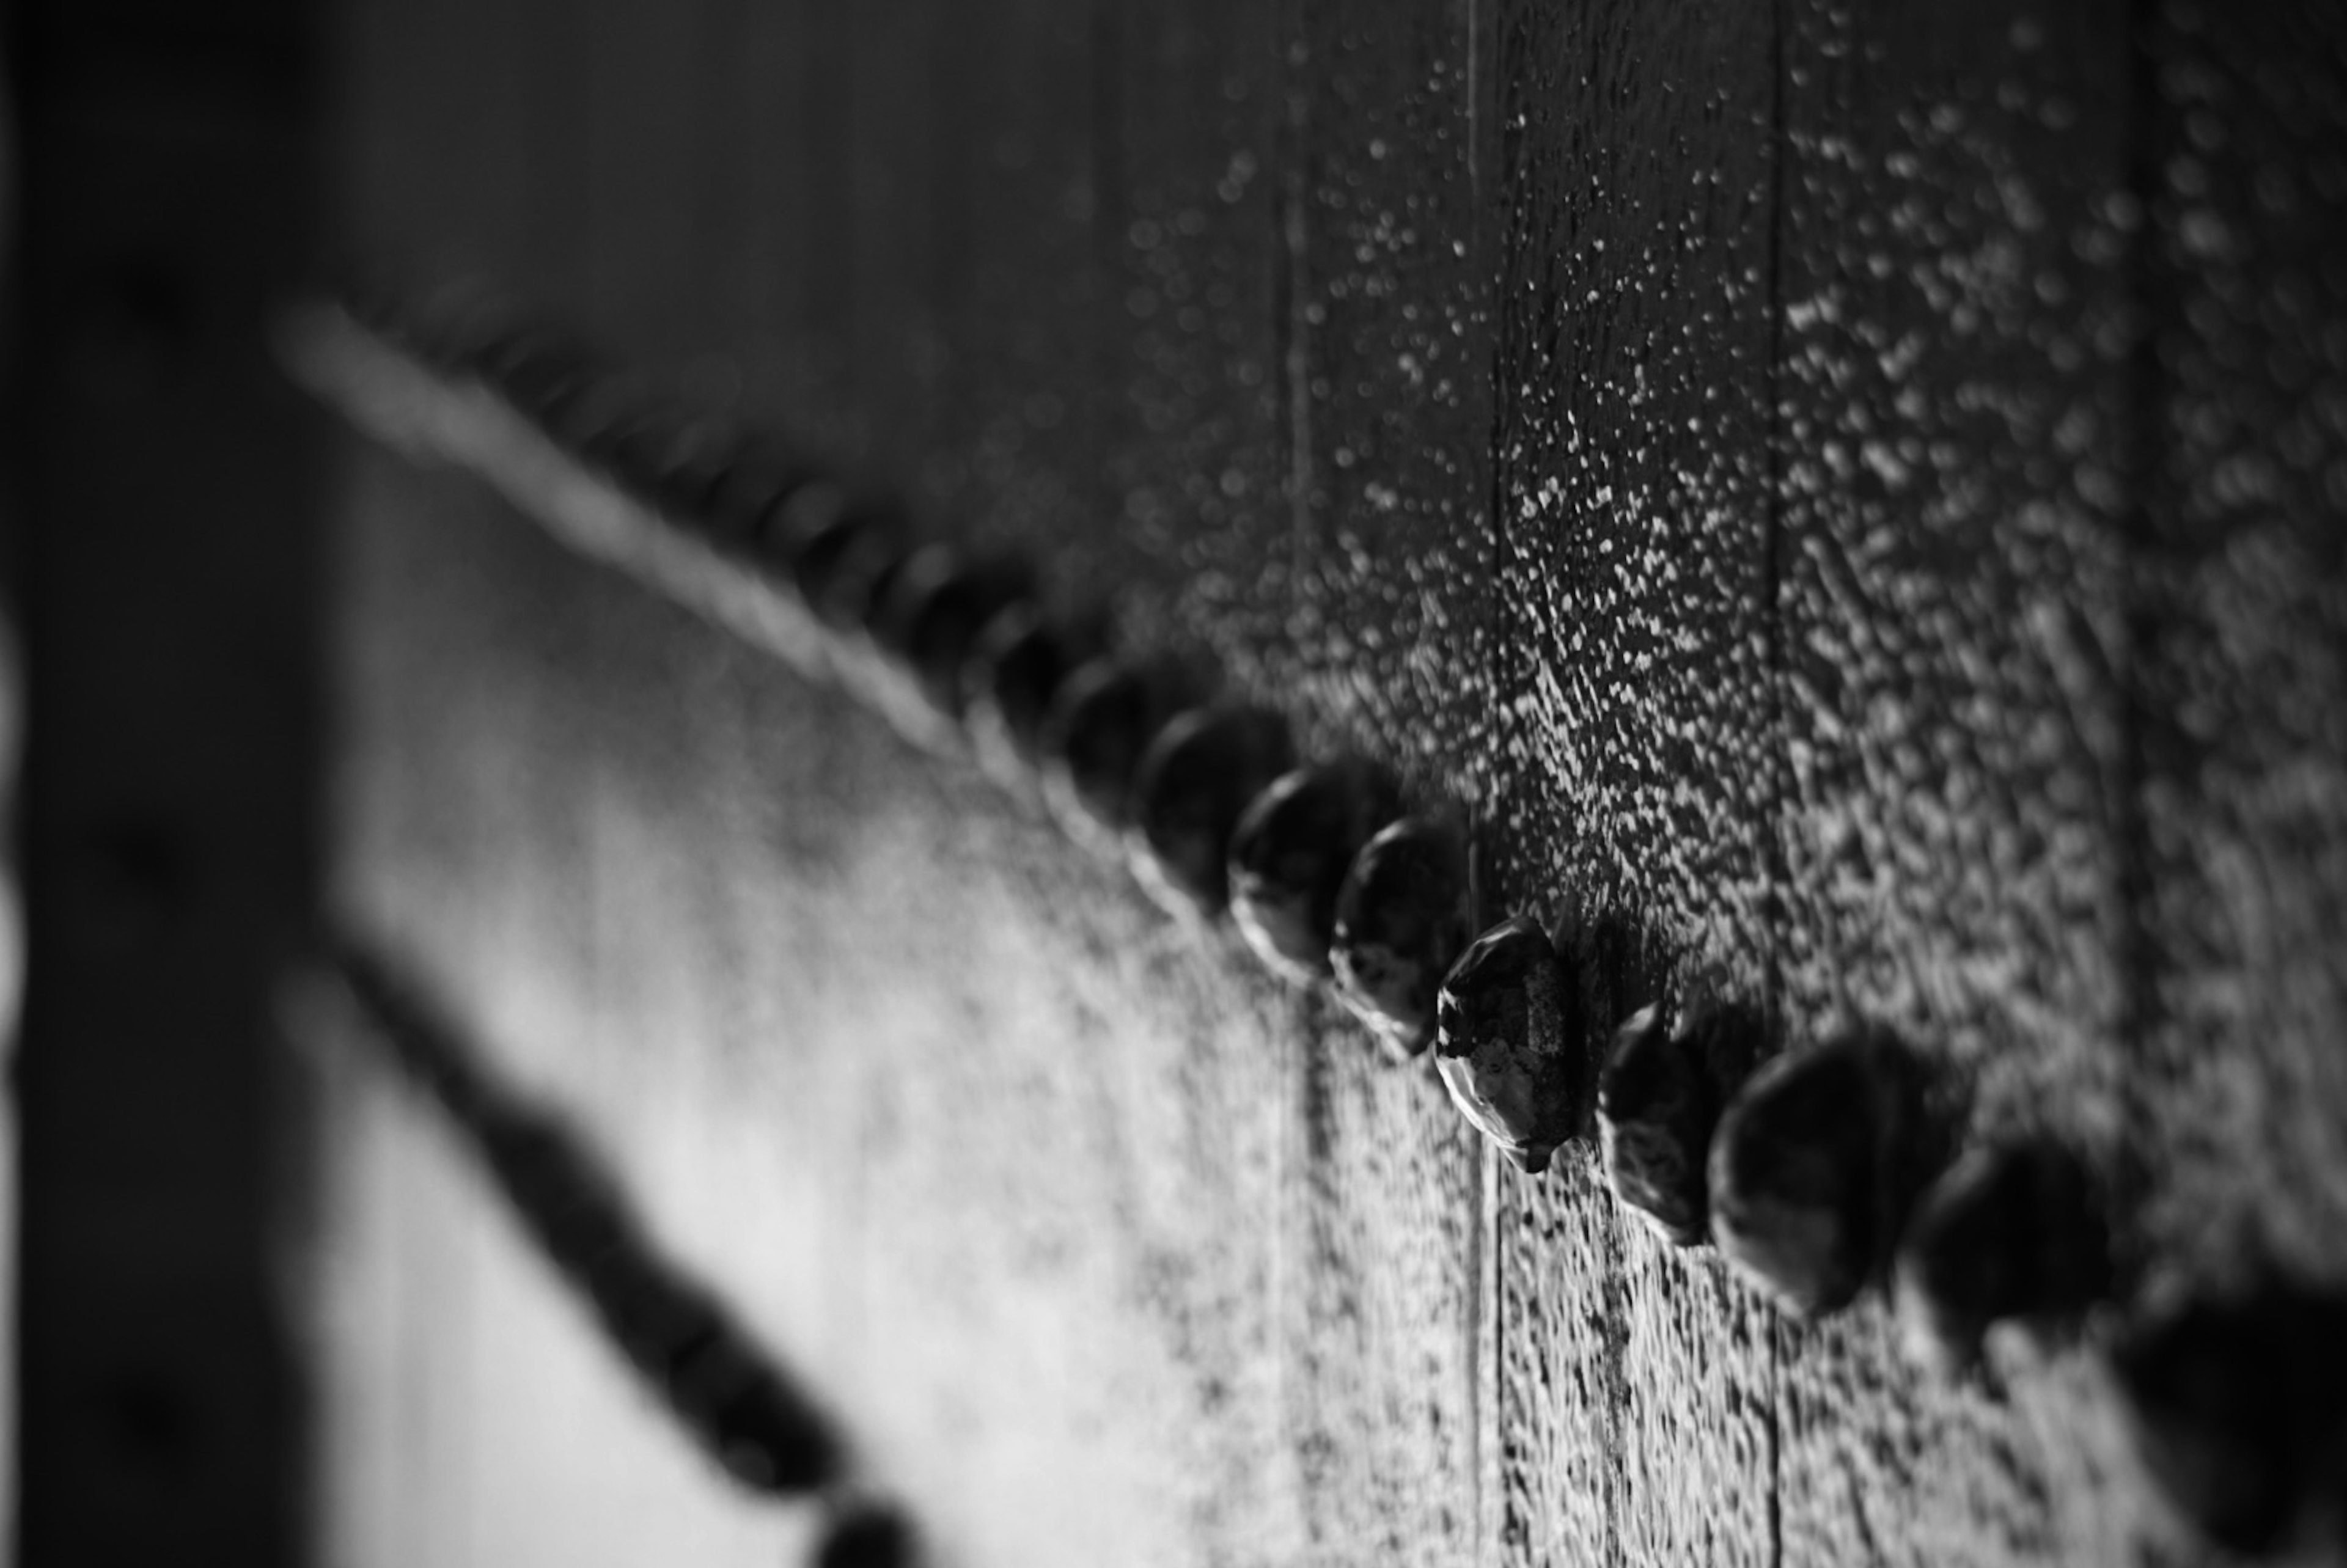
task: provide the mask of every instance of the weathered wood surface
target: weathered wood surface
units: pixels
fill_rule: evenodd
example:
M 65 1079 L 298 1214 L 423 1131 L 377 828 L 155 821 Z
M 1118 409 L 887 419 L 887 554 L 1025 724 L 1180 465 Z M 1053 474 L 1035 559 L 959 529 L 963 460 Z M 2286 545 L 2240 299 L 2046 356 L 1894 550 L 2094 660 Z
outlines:
M 358 55 L 359 232 L 434 268 L 481 267 L 559 302 L 675 385 L 802 432 L 917 498 L 948 536 L 1035 549 L 1054 595 L 1115 602 L 1142 638 L 1205 654 L 1320 749 L 1360 748 L 1479 820 L 1492 905 L 1531 907 L 1574 935 L 1595 1040 L 1651 996 L 1753 999 L 1796 1048 L 1846 1006 L 1892 1022 L 1963 1091 L 1966 1136 L 2041 1126 L 2081 1146 L 2117 1194 L 2130 1251 L 2168 1279 L 2226 1281 L 2260 1247 L 2335 1278 L 2342 1262 L 2339 683 L 2334 262 L 2340 68 L 2317 17 L 2262 34 L 2171 12 L 2146 36 L 2118 8 L 1647 5 L 952 5 L 594 7 L 590 23 L 516 0 Z M 1813 1329 L 1783 1323 L 1708 1252 L 1668 1252 L 1624 1218 L 1578 1159 L 1529 1181 L 1477 1149 L 1424 1075 L 1382 1067 L 1332 1006 L 1277 990 L 1225 938 L 1179 926 L 976 780 L 610 576 L 565 559 L 471 485 L 358 461 L 346 520 L 343 900 L 436 978 L 519 1076 L 588 1119 L 677 1244 L 808 1365 L 954 1562 L 2193 1562 L 2129 1468 L 2087 1357 L 1999 1354 L 1985 1385 L 1947 1390 L 1904 1366 L 1879 1306 Z
M 2036 1126 L 2113 1168 L 2121 1068 L 2127 531 L 2137 502 L 2125 464 L 2133 279 L 2113 208 L 2129 194 L 2128 15 L 2122 5 L 1843 6 L 1825 4 L 1786 13 L 1778 318 L 1783 514 L 1776 548 L 1788 783 L 1779 823 L 1785 859 L 1784 1004 L 1796 1037 L 1853 1008 L 1899 1028 L 1966 1106 L 1968 1137 Z M 1886 1312 L 1864 1304 L 1842 1322 L 1785 1335 L 1781 1525 L 1788 1561 L 2130 1560 L 2141 1524 L 2093 1399 L 2079 1399 L 2069 1368 L 2035 1368 L 1992 1391 L 1943 1389 L 1901 1368 Z
M 1772 929 L 1767 834 L 1777 762 L 1768 611 L 1768 39 L 1765 15 L 1737 5 L 1521 6 L 1499 8 L 1504 244 L 1499 285 L 1498 540 L 1505 720 L 1481 746 L 1501 745 L 1507 892 L 1577 934 L 1593 1050 L 1635 1008 L 1664 994 L 1765 999 Z M 1773 1562 L 1776 1423 L 1768 1317 L 1710 1252 L 1675 1253 L 1618 1210 L 1584 1157 L 1562 1160 L 1549 1181 L 1509 1184 L 1499 1318 L 1516 1522 L 1515 1562 Z

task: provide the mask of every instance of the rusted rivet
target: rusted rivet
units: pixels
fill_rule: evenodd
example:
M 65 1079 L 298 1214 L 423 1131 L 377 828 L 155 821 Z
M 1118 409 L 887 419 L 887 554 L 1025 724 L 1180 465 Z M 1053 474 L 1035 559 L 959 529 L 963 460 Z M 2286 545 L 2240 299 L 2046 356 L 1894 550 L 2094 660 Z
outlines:
M 1064 681 L 1081 664 L 1098 654 L 1102 639 L 1089 626 L 1072 627 L 1048 618 L 1034 602 L 1020 600 L 1008 604 L 988 621 L 974 643 L 961 676 L 963 714 L 973 749 L 981 766 L 1004 787 L 1040 798 L 1043 733 L 1053 701 Z
M 1131 859 L 1136 876 L 1154 899 L 1172 913 L 1221 914 L 1228 898 L 1227 860 L 1233 830 L 1250 800 L 1293 763 L 1292 746 L 1285 720 L 1274 713 L 1243 705 L 1194 709 L 1169 720 L 1153 740 L 1135 770 Z
M 830 1523 L 816 1557 L 816 1568 L 912 1568 L 918 1546 L 912 1528 L 900 1512 L 882 1503 L 864 1500 L 843 1510 Z
M 998 611 L 1031 593 L 1031 576 L 1020 562 L 999 558 L 966 559 L 948 546 L 932 545 L 913 552 L 889 583 L 886 596 L 875 606 L 871 624 L 872 637 L 882 651 L 902 661 L 921 698 L 939 715 L 958 721 L 963 713 L 962 672 L 981 629 Z
M 1728 1104 L 1715 1135 L 1708 1165 L 1712 1237 L 1729 1261 L 1788 1309 L 1811 1317 L 1845 1307 L 1886 1265 L 1914 1189 L 1909 1161 L 1922 1141 L 1920 1081 L 1911 1058 L 1885 1030 L 1856 1024 L 1811 1049 L 1776 1058 L 1759 1068 Z
M 1389 774 L 1366 760 L 1350 759 L 1288 773 L 1275 780 L 1250 803 L 1233 832 L 1227 873 L 1231 912 L 1244 938 L 1267 968 L 1300 985 L 1327 978 L 1337 896 L 1352 859 L 1368 839 L 1400 814 L 1399 795 Z
M 2313 1525 L 2337 1532 L 2347 1523 L 2347 1298 L 2268 1280 L 2231 1298 L 2201 1300 L 2166 1314 L 2125 1337 L 2111 1352 L 2111 1367 L 2134 1446 L 2147 1473 L 2174 1507 L 2208 1537 L 2238 1553 L 2269 1553 Z
M 1102 853 L 1116 853 L 1133 816 L 1133 791 L 1139 762 L 1156 734 L 1179 706 L 1178 682 L 1162 667 L 1102 659 L 1087 663 L 1067 677 L 1054 699 L 1043 734 L 1045 798 L 1055 817 L 1071 836 Z
M 1666 1028 L 1663 1008 L 1653 1004 L 1634 1014 L 1614 1033 L 1599 1077 L 1596 1109 L 1602 1162 L 1612 1191 L 1658 1236 L 1677 1246 L 1696 1245 L 1709 1239 L 1706 1163 L 1716 1128 L 1727 1100 L 1747 1076 L 1759 1052 L 1760 1025 L 1758 1017 L 1741 1007 L 1719 1004 L 1693 1010 L 1676 1030 Z
M 1938 1177 L 1917 1202 L 1898 1247 L 1894 1276 L 1894 1304 L 1908 1350 L 1920 1362 L 1946 1375 L 1959 1374 L 1978 1362 L 1984 1333 L 1993 1323 L 2013 1319 L 2048 1336 L 2071 1324 L 2110 1288 L 2107 1239 L 2086 1172 L 2065 1148 L 2034 1138 L 1972 1150 Z
M 1574 1049 L 1573 998 L 1568 978 L 1547 930 L 1530 917 L 1519 914 L 1479 935 L 1445 976 L 1437 1001 L 1436 1067 L 1455 1105 L 1520 1169 L 1530 1174 L 1545 1171 L 1555 1149 L 1581 1130 L 1585 1076 L 1582 1053 Z
M 1374 835 L 1355 856 L 1339 890 L 1330 954 L 1337 995 L 1396 1056 L 1409 1058 L 1423 1052 L 1432 1039 L 1437 998 L 1443 977 L 1466 946 L 1468 936 L 1466 855 L 1458 835 L 1447 825 L 1426 818 L 1404 818 Z

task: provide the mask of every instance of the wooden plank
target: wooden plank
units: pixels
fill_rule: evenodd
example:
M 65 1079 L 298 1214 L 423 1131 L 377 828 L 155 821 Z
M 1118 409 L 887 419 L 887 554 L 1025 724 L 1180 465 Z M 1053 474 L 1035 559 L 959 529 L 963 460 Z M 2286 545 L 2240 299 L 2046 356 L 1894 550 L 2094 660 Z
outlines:
M 1354 0 L 1300 0 L 1283 19 L 1276 164 L 1262 170 L 1278 223 L 1272 302 L 1278 428 L 1269 455 L 1285 465 L 1259 511 L 1235 510 L 1225 548 L 1261 574 L 1235 641 L 1243 662 L 1271 680 L 1313 751 L 1364 750 L 1394 769 L 1417 804 L 1454 809 L 1488 789 L 1490 581 L 1486 541 L 1489 323 L 1471 157 L 1478 134 L 1473 7 L 1460 3 L 1399 11 Z M 1317 1006 L 1310 1013 L 1301 1089 L 1306 1125 L 1293 1204 L 1306 1294 L 1286 1355 L 1298 1368 L 1297 1443 L 1324 1455 L 1307 1501 L 1320 1561 L 1355 1560 L 1366 1542 L 1410 1563 L 1482 1560 L 1497 1519 L 1490 1186 L 1492 1159 L 1422 1065 L 1389 1066 L 1354 1022 Z M 1265 613 L 1278 641 L 1254 647 Z
M 2128 14 L 2123 5 L 1793 6 L 1784 40 L 1780 395 L 1785 516 L 1778 559 L 1790 785 L 1785 809 L 1787 1023 L 1798 1042 L 1847 1007 L 1897 1029 L 1961 1099 L 1965 1139 L 2031 1127 L 2078 1146 L 2098 1171 L 2116 1169 L 2125 1020 L 2126 747 L 2128 273 Z M 1978 1562 L 2129 1560 L 2142 1549 L 2100 1401 L 2080 1397 L 2083 1370 L 2070 1360 L 1979 1388 L 1948 1389 L 1901 1364 L 1882 1307 L 1869 1299 L 1839 1321 L 1785 1332 L 1781 1533 L 1788 1561 Z
M 1089 0 L 999 0 L 995 5 L 948 7 L 944 48 L 953 60 L 965 115 L 956 204 L 964 214 L 959 280 L 950 298 L 948 422 L 960 472 L 954 524 L 997 549 L 1019 549 L 1033 559 L 1050 590 L 1071 599 L 1112 590 L 1122 565 L 1102 456 L 1110 414 L 1102 400 L 1105 273 L 1099 225 L 1103 98 L 1096 8 Z
M 369 794 L 351 879 L 361 917 L 420 950 L 516 1076 L 573 1106 L 644 1195 L 648 1224 L 813 1369 L 850 1421 L 880 1481 L 900 1489 L 937 1535 L 971 1562 L 1185 1562 L 1213 1553 L 1287 1555 L 1300 1535 L 1279 1358 L 1287 1275 L 1273 1215 L 1291 1133 L 1293 1059 L 1282 1012 L 1235 975 L 1231 955 L 1164 921 L 1116 871 L 1094 866 L 968 775 L 907 752 L 887 730 L 618 579 L 569 560 L 511 518 L 493 528 L 445 493 L 367 523 L 354 607 L 378 660 L 353 712 L 358 759 L 415 758 L 395 798 Z
M 1119 531 L 1132 557 L 1122 588 L 1133 635 L 1141 646 L 1211 650 L 1245 685 L 1268 692 L 1273 683 L 1264 662 L 1283 647 L 1293 568 L 1287 550 L 1266 548 L 1288 533 L 1279 408 L 1282 358 L 1277 292 L 1282 264 L 1280 142 L 1283 111 L 1276 8 L 1224 0 L 1200 5 L 1147 0 L 1109 21 L 1103 48 L 1112 138 L 1101 155 L 1120 178 L 1102 182 L 1102 220 L 1111 244 L 1105 342 L 1114 412 L 1106 456 Z
M 1768 24 L 1749 6 L 1686 5 L 1500 8 L 1506 238 L 1501 272 L 1497 446 L 1507 792 L 1493 806 L 1513 863 L 1506 892 L 1577 933 L 1591 1050 L 1603 1050 L 1615 1023 L 1650 998 L 1720 992 L 1758 1002 L 1771 977 L 1769 821 L 1779 753 L 1768 667 L 1767 314 Z M 1773 1562 L 1772 1370 L 1766 1316 L 1711 1253 L 1663 1248 L 1618 1208 L 1583 1153 L 1534 1181 L 1506 1174 L 1501 1337 L 1509 1358 L 1501 1440 L 1511 1456 L 1512 1562 Z
M 2347 1017 L 2347 965 L 2338 943 L 2347 904 L 2347 566 L 2338 513 L 2347 496 L 2347 283 L 2336 243 L 2347 209 L 2347 77 L 2337 5 L 2213 13 L 2199 5 L 2162 7 L 2147 46 L 2149 222 L 2156 360 L 2150 452 L 2157 485 L 2147 541 L 2147 634 L 2141 681 L 2149 923 L 2148 1085 L 2138 1102 L 2150 1159 L 2146 1243 L 2176 1275 L 2219 1287 L 2264 1265 L 2337 1282 L 2347 1229 L 2347 1075 L 2338 1046 Z

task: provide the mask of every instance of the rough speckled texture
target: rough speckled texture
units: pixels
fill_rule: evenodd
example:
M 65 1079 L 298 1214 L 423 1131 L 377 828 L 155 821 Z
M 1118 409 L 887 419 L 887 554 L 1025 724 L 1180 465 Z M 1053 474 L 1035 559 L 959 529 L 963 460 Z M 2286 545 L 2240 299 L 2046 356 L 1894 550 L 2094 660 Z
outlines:
M 1585 1050 L 1602 1051 L 1614 1026 L 1671 981 L 1763 991 L 1770 924 L 1766 832 L 1778 760 L 1768 674 L 1767 258 L 1768 33 L 1765 14 L 1745 5 L 1509 5 L 1497 7 L 1504 220 L 1496 373 L 1500 660 L 1511 697 L 1496 733 L 1507 791 L 1492 813 L 1507 848 L 1504 897 L 1566 916 L 1584 981 Z M 1679 1255 L 1616 1208 L 1590 1159 L 1561 1156 L 1546 1184 L 1507 1184 L 1500 1307 L 1505 1392 L 1522 1437 L 1509 1463 L 1522 1530 L 1510 1561 L 1768 1563 L 1774 1550 L 1775 1422 L 1767 1317 L 1710 1255 Z
M 2241 19 L 2179 4 L 2157 8 L 2148 227 L 2163 306 L 2156 348 L 2156 501 L 2150 516 L 2142 711 L 2152 970 L 2148 1054 L 2174 1092 L 2145 1099 L 2152 1236 L 2181 1274 L 2220 1276 L 2262 1249 L 2334 1283 L 2347 1273 L 2347 969 L 2339 954 L 2347 919 L 2347 364 L 2338 194 L 2347 175 L 2346 16 L 2332 4 Z
M 1115 597 L 1146 641 L 1211 650 L 1244 698 L 1282 707 L 1311 756 L 1355 748 L 1469 812 L 1490 919 L 1525 907 L 1565 931 L 1594 1049 L 1642 1004 L 1744 999 L 1800 1039 L 1845 1004 L 1890 1020 L 1952 1078 L 1977 1130 L 2041 1125 L 2133 1194 L 2121 1227 L 2157 1273 L 2221 1279 L 2257 1246 L 2334 1273 L 2340 1254 L 2340 642 L 2333 345 L 2340 60 L 2291 28 L 2160 8 L 2141 56 L 2119 6 L 1595 4 L 976 4 L 457 5 L 357 6 L 351 205 L 362 233 L 427 270 L 485 266 L 562 307 L 671 386 L 787 425 L 905 486 L 955 539 L 1043 545 L 1047 589 Z M 352 509 L 345 893 L 446 978 L 486 1036 L 605 1132 L 670 1228 L 780 1337 L 828 1355 L 883 1458 L 959 1559 L 1272 1562 L 2193 1563 L 2203 1554 L 2144 1498 L 2087 1360 L 1991 1342 L 1987 1379 L 1948 1389 L 1908 1368 L 1877 1303 L 1815 1328 L 1783 1326 L 1706 1249 L 1668 1249 L 1610 1201 L 1583 1149 L 1530 1183 L 1481 1152 L 1424 1071 L 1382 1067 L 1335 1005 L 1261 982 L 1235 940 L 1178 931 L 1029 812 L 625 584 L 562 559 L 466 485 L 372 468 Z

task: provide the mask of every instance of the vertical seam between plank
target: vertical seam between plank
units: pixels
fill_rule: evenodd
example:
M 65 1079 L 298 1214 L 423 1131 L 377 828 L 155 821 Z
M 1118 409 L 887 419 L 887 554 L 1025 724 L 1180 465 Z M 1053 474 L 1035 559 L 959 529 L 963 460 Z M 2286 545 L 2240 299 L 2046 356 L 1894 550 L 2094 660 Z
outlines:
M 1768 881 L 1766 938 L 1762 943 L 1764 1009 L 1770 1019 L 1781 1020 L 1783 1005 L 1782 945 L 1786 926 L 1788 877 L 1786 845 L 1790 761 L 1785 688 L 1788 674 L 1782 597 L 1785 497 L 1783 403 L 1778 381 L 1783 368 L 1785 310 L 1783 274 L 1786 168 L 1789 156 L 1786 100 L 1788 67 L 1785 0 L 1772 0 L 1768 13 L 1769 85 L 1765 269 L 1762 290 L 1768 322 L 1760 384 L 1766 402 L 1762 425 L 1764 472 L 1762 569 L 1766 629 L 1765 676 L 1768 700 L 1769 750 L 1774 753 L 1767 796 L 1768 830 L 1763 836 Z M 1783 1565 L 1784 1337 L 1773 1321 L 1763 1339 L 1768 1366 L 1768 1561 L 1772 1568 Z

